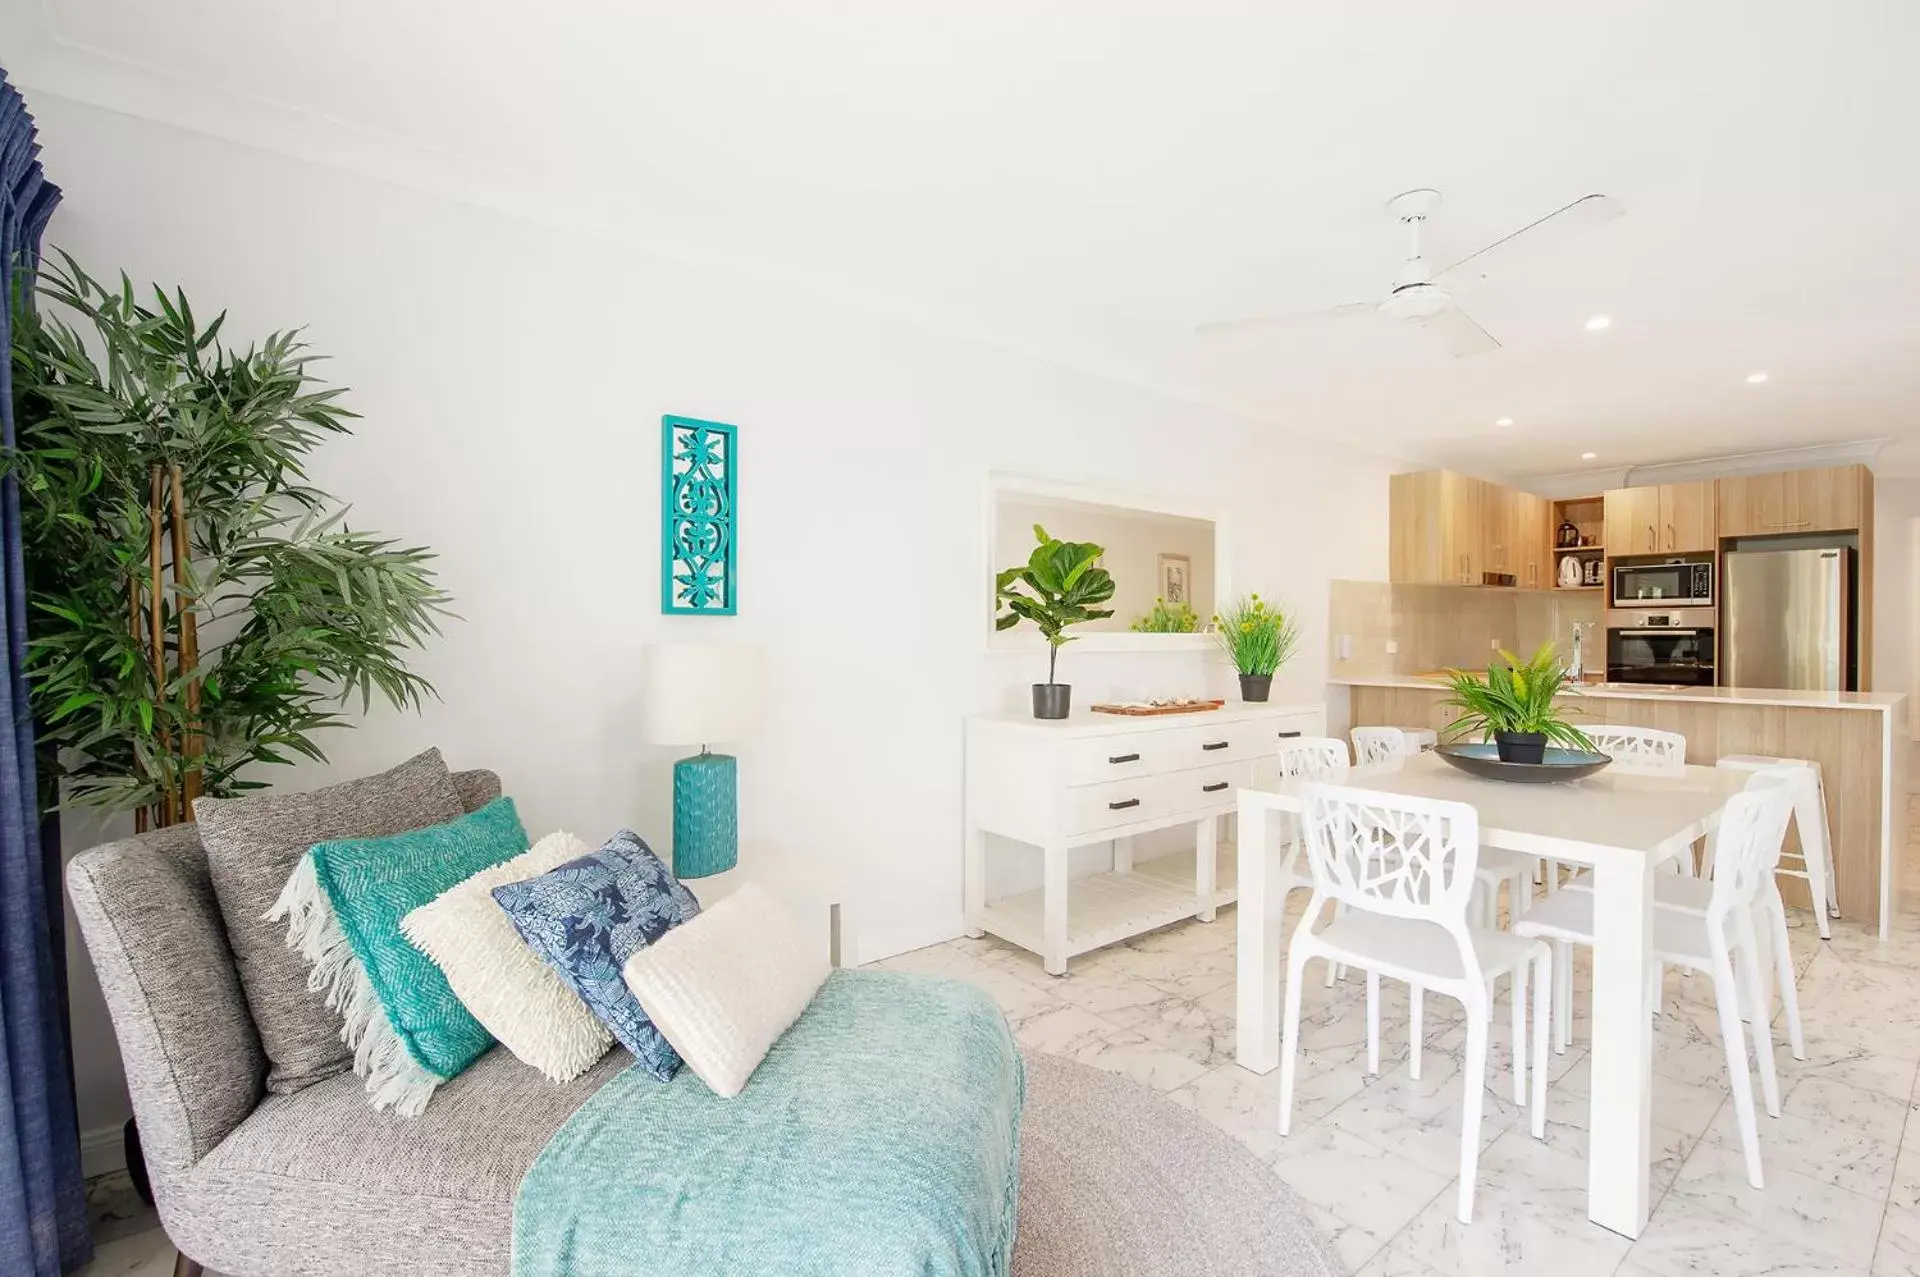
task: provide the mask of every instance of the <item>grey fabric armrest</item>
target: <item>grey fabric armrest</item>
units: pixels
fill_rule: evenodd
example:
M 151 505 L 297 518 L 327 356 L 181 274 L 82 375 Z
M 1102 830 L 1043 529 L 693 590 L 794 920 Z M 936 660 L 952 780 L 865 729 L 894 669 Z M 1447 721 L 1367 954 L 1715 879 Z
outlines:
M 452 773 L 452 778 L 455 789 L 464 809 L 469 812 L 475 811 L 502 795 L 501 777 L 489 770 L 475 769 Z
M 263 1092 L 266 1061 L 238 981 L 195 826 L 189 823 L 103 845 L 74 858 L 67 871 L 68 889 L 112 1018 L 148 1165 L 159 1182 L 187 1169 L 215 1147 L 254 1109 Z

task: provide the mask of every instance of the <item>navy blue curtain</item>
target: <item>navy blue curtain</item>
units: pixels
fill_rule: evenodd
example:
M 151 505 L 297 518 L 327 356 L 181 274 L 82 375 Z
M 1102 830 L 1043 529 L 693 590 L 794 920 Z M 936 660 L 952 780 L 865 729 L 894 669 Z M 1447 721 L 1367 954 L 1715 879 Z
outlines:
M 26 606 L 18 488 L 10 473 L 0 483 L 0 606 L 4 607 L 5 672 L 0 679 L 0 1272 L 21 1277 L 57 1277 L 91 1258 L 66 1031 L 63 956 L 55 947 L 62 934 L 58 865 L 42 858 L 32 720 L 22 665 L 26 640 Z M 43 177 L 32 117 L 0 67 L 0 286 L 0 296 L 10 303 L 37 262 L 41 235 L 59 199 L 59 189 Z M 0 307 L 0 343 L 9 353 L 0 363 L 0 443 L 14 447 L 10 305 Z

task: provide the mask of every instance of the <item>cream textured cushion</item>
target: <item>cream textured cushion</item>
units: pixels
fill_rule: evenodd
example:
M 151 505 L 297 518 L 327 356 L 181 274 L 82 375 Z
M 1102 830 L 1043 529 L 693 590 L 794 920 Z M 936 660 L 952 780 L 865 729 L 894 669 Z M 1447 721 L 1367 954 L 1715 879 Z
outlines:
M 737 1096 L 774 1043 L 800 1017 L 830 973 L 828 956 L 767 890 L 750 881 L 630 957 L 623 972 L 626 984 L 657 1027 L 693 1071 L 716 1095 Z
M 594 850 L 575 835 L 562 831 L 545 836 L 524 853 L 466 879 L 401 919 L 402 934 L 444 973 L 454 994 L 481 1025 L 521 1060 L 557 1082 L 568 1082 L 591 1068 L 611 1046 L 611 1034 L 541 958 L 529 949 L 490 893 L 494 887 L 533 878 Z

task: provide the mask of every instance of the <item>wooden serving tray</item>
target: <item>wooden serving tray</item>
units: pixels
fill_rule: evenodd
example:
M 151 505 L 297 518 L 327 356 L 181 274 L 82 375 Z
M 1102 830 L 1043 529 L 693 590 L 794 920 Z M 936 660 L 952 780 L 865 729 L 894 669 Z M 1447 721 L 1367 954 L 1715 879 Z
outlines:
M 1126 716 L 1144 717 L 1199 713 L 1217 710 L 1224 706 L 1225 700 L 1211 700 L 1182 705 L 1154 706 L 1141 706 L 1106 704 L 1096 704 L 1091 707 L 1092 712 Z

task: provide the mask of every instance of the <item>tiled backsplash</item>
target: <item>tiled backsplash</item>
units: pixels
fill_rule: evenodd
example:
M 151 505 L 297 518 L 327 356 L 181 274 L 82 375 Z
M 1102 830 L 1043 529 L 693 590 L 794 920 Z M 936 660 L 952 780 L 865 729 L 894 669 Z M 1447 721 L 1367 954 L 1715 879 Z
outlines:
M 1397 585 L 1381 582 L 1334 580 L 1330 586 L 1329 667 L 1333 679 L 1428 673 L 1450 666 L 1483 668 L 1499 647 L 1526 654 L 1552 638 L 1567 658 L 1571 627 L 1577 621 L 1592 624 L 1583 640 L 1587 668 L 1594 669 L 1605 657 L 1594 644 L 1605 644 L 1599 594 L 1501 590 L 1439 585 Z

